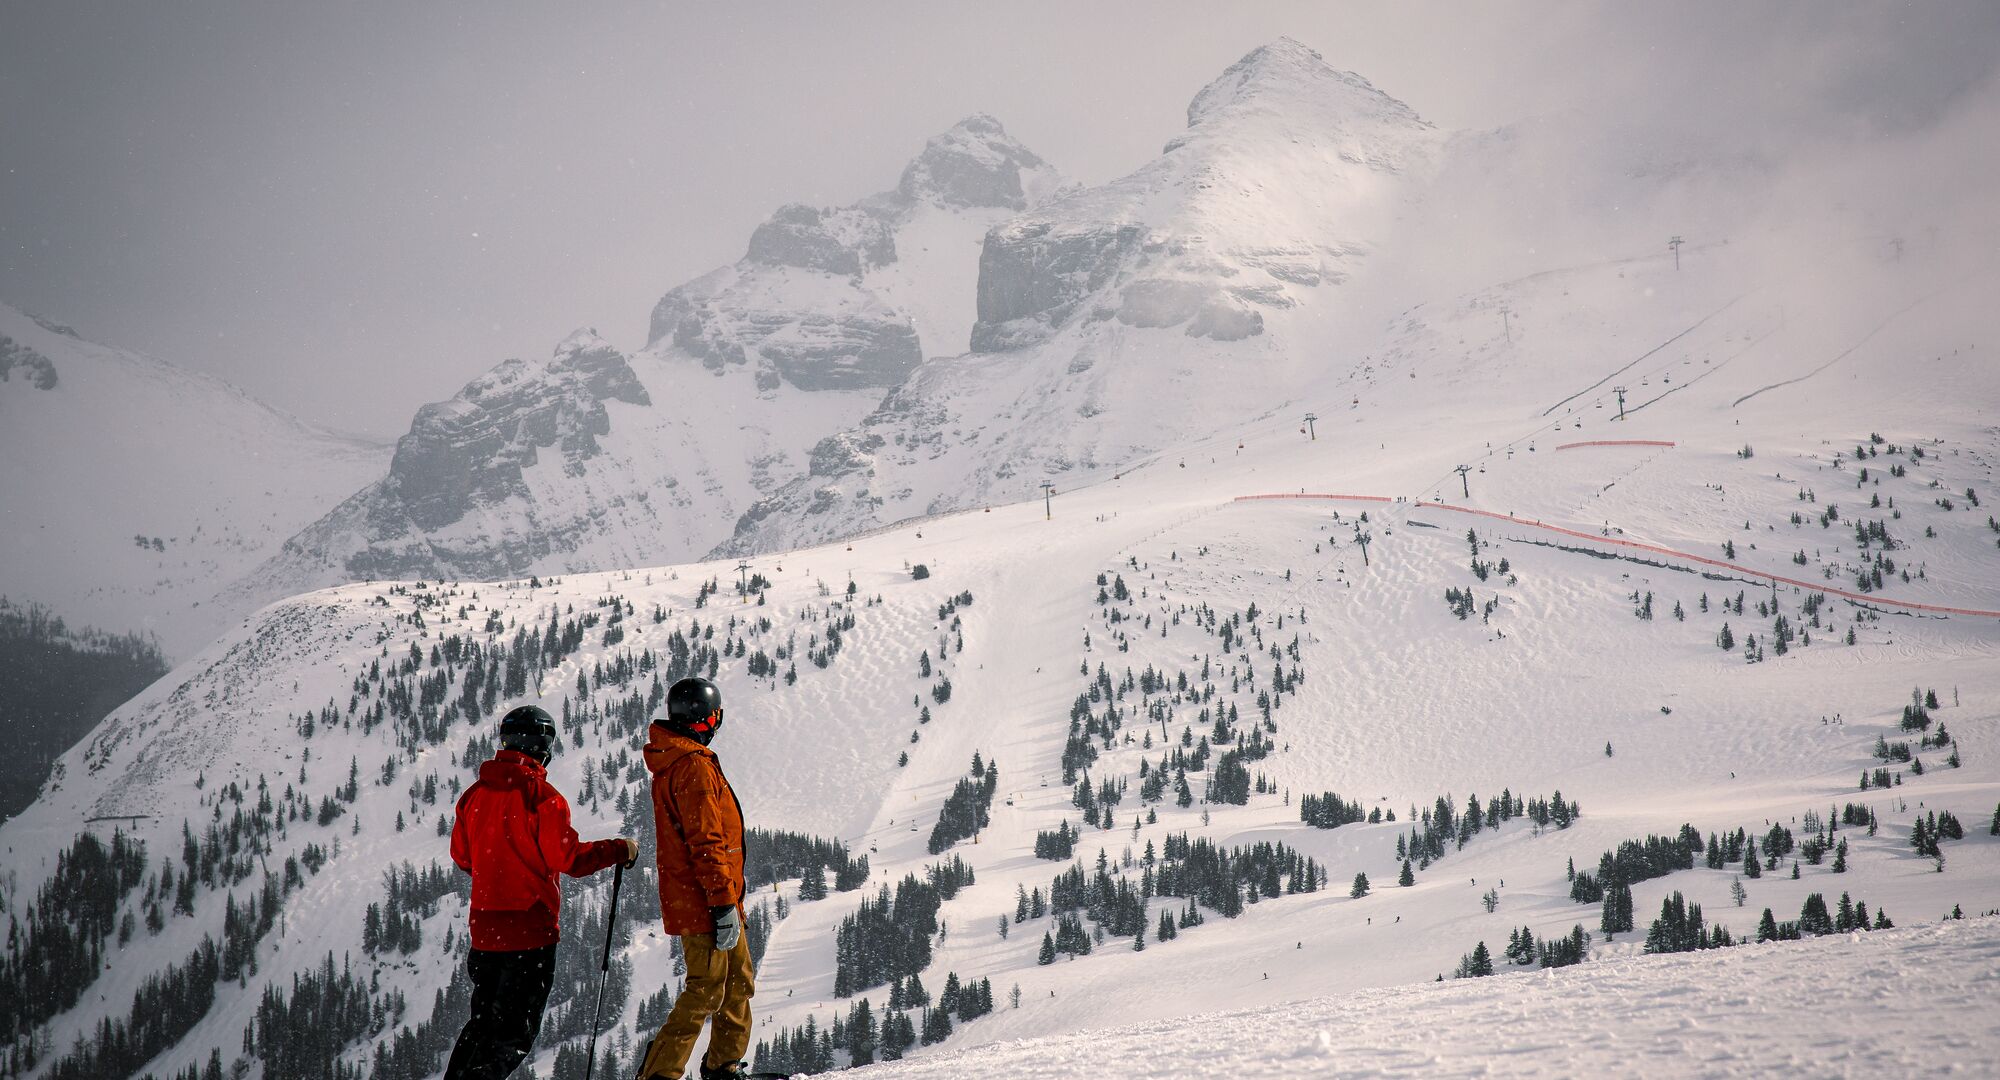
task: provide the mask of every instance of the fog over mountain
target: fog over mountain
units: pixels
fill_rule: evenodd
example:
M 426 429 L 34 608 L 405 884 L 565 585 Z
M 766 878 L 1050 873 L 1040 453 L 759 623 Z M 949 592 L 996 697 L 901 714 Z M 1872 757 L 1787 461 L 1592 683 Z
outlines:
M 681 679 L 711 679 L 728 712 L 712 743 L 744 819 L 743 931 L 757 979 L 750 1059 L 761 1073 L 911 1076 L 1582 1075 L 1961 1074 L 2000 1053 L 1988 986 L 2000 952 L 2000 186 L 2000 16 L 1989 4 L 1894 8 L 1811 3 L 1746 8 L 1083 5 L 961 9 L 21 8 L 0 45 L 0 196 L 0 663 L 22 760 L 0 803 L 0 1080 L 430 1080 L 471 1016 L 470 880 L 449 855 L 460 794 L 483 775 L 502 715 L 534 704 L 557 724 L 546 768 L 584 838 L 632 837 L 640 855 L 624 875 L 565 879 L 549 1003 L 527 1067 L 554 1080 L 633 1075 L 699 956 L 663 930 L 647 732 Z

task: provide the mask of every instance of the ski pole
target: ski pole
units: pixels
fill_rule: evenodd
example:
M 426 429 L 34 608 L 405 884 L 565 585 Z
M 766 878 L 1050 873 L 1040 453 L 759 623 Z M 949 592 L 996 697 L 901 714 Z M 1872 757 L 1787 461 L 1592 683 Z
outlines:
M 585 1080 L 591 1080 L 594 1071 L 595 1055 L 595 1045 L 605 986 L 608 981 L 609 960 L 616 924 L 616 916 L 623 871 L 626 864 L 621 862 L 615 865 L 613 891 L 608 915 L 605 941 L 600 967 L 602 973 L 599 990 L 594 1008 L 589 1043 L 589 1055 L 586 1065 Z

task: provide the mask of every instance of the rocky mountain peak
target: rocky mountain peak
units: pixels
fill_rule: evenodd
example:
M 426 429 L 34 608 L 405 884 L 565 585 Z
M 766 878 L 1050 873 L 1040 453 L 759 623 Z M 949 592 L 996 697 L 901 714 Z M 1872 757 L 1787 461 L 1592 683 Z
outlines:
M 1194 129 L 1257 115 L 1282 115 L 1292 123 L 1338 127 L 1369 122 L 1386 126 L 1428 130 L 1429 126 L 1411 107 L 1377 89 L 1363 76 L 1331 67 L 1320 53 L 1289 37 L 1284 37 L 1249 52 L 1201 90 L 1188 105 L 1188 127 Z M 1185 136 L 1168 145 L 1170 151 L 1185 140 Z
M 1007 133 L 998 120 L 984 113 L 974 113 L 928 141 L 924 150 L 905 167 L 897 192 L 906 199 L 956 207 L 994 207 L 1017 210 L 1026 209 L 1034 197 L 1033 176 L 1024 181 L 1023 172 L 1048 171 L 1047 163 Z

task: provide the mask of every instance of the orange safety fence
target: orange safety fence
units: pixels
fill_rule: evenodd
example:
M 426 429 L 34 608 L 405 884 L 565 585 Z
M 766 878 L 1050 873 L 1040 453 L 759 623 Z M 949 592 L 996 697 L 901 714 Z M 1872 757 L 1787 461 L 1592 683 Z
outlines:
M 2000 611 L 1954 607 L 1893 599 L 1877 595 L 1853 592 L 1656 545 L 1601 535 L 1490 511 L 1438 502 L 1418 500 L 1407 504 L 1417 508 L 1436 509 L 1485 517 L 1607 545 L 1632 549 L 1702 564 L 1867 604 L 1930 612 L 2000 619 Z M 1234 501 L 1277 499 L 1326 499 L 1348 501 L 1393 502 L 1389 497 L 1371 496 L 1307 494 L 1287 494 L 1238 495 Z
M 1554 449 L 1559 451 L 1573 448 L 1603 446 L 1644 446 L 1673 447 L 1677 445 L 1674 441 L 1632 439 L 1634 440 L 1589 440 L 1558 445 Z

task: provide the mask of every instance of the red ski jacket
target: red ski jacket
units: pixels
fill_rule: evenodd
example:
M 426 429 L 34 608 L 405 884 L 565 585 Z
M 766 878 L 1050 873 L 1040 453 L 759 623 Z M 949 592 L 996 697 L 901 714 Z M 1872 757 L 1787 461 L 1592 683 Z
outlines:
M 580 878 L 624 860 L 626 847 L 620 839 L 581 842 L 571 824 L 569 807 L 563 796 L 547 781 L 545 768 L 529 755 L 503 749 L 480 767 L 480 777 L 459 799 L 451 842 L 452 861 L 473 876 L 469 920 L 472 947 L 483 951 L 514 951 L 544 947 L 560 940 L 558 872 Z
M 665 931 L 679 936 L 712 932 L 709 909 L 730 905 L 740 906 L 744 896 L 744 825 L 741 808 L 714 752 L 693 740 L 653 724 L 643 757 L 652 777 L 660 900 Z

